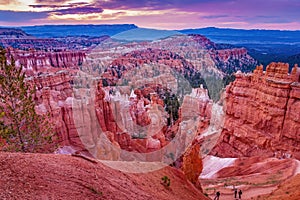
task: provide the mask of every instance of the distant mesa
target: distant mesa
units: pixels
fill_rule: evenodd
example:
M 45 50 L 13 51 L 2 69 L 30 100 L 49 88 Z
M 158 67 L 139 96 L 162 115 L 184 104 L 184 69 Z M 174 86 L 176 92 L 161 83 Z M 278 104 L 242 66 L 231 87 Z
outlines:
M 137 29 L 133 29 L 116 34 L 117 35 L 112 36 L 112 38 L 120 40 L 133 41 L 150 41 L 164 38 L 175 35 L 184 35 L 181 33 L 176 31 L 166 30 L 162 30 L 143 28 L 135 28 Z
M 20 27 L 21 29 L 27 33 L 40 38 L 54 38 L 58 37 L 75 36 L 90 36 L 94 37 L 107 35 L 110 36 L 129 30 L 138 28 L 136 25 L 132 24 L 125 24 L 103 25 L 96 25 L 89 24 L 85 25 L 48 25 L 32 26 L 28 26 Z
M 0 26 L 0 38 L 10 39 L 19 38 L 29 38 L 32 36 L 28 34 L 23 31 L 23 30 L 15 28 L 3 28 L 5 27 L 1 28 Z

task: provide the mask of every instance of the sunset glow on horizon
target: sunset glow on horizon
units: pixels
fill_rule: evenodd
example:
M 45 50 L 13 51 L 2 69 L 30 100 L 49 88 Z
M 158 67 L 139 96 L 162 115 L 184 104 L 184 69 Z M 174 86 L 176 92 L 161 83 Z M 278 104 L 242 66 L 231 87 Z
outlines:
M 300 2 L 296 0 L 267 0 L 263 1 L 255 0 L 251 1 L 237 0 L 187 0 L 183 1 L 179 0 L 152 0 L 148 1 L 144 0 L 99 0 L 15 0 L 0 0 L 0 22 L 1 26 L 15 26 L 53 24 L 135 24 L 140 27 L 164 29 L 176 29 L 193 28 L 210 27 L 256 29 L 300 30 L 300 8 Z

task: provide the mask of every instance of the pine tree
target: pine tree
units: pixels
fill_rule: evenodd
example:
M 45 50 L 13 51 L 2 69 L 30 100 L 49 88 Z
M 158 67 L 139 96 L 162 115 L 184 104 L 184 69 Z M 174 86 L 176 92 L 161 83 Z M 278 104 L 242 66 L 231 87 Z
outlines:
M 4 127 L 4 122 L 2 121 L 0 121 L 0 137 L 3 133 L 4 134 L 7 130 L 5 126 Z M 0 115 L 0 120 L 4 117 L 4 112 L 1 112 Z M 1 139 L 0 141 L 1 143 Z
M 47 116 L 38 115 L 35 111 L 35 103 L 33 99 L 35 92 L 35 88 L 26 81 L 25 73 L 22 71 L 22 67 L 17 68 L 12 57 L 9 65 L 7 61 L 4 49 L 0 49 L 0 112 L 2 116 L 0 118 L 0 142 L 3 141 L 0 145 L 0 149 L 7 151 L 36 152 L 41 152 L 46 147 L 47 147 L 51 139 L 52 130 Z

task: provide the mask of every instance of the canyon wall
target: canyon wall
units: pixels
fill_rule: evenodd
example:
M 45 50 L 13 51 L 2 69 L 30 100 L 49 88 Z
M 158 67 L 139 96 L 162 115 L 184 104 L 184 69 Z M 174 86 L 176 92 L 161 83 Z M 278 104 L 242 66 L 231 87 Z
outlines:
M 227 74 L 230 74 L 239 70 L 243 71 L 244 72 L 248 72 L 253 69 L 258 64 L 256 60 L 249 55 L 247 49 L 243 48 L 233 48 L 229 49 L 218 49 L 214 51 L 211 51 L 210 54 L 213 60 L 215 60 L 216 66 L 217 68 L 221 70 Z
M 72 79 L 72 75 L 67 71 L 61 71 L 45 75 L 41 75 L 35 78 L 30 78 L 29 81 L 34 83 L 37 89 L 35 100 L 37 105 L 36 109 L 38 113 L 42 114 L 50 112 L 51 118 L 51 122 L 55 128 L 55 130 L 57 133 L 57 141 L 54 141 L 61 146 L 74 146 L 83 149 L 82 145 L 75 126 L 74 127 L 72 108 L 72 102 L 73 90 L 71 84 Z
M 53 52 L 49 52 L 33 50 L 25 51 L 8 48 L 7 51 L 7 56 L 9 61 L 11 56 L 12 57 L 13 57 L 17 66 L 21 66 L 21 64 L 26 71 L 30 71 L 34 73 L 38 72 L 42 72 L 49 68 L 62 68 L 75 69 L 79 69 L 79 66 L 82 65 L 86 58 L 86 54 L 85 51 L 71 51 Z
M 40 114 L 50 112 L 52 122 L 58 135 L 56 143 L 61 147 L 68 146 L 73 148 L 74 150 L 83 151 L 89 150 L 93 155 L 101 156 L 100 153 L 105 154 L 105 159 L 118 159 L 121 150 L 144 153 L 157 151 L 167 145 L 172 139 L 177 134 L 180 141 L 178 145 L 182 147 L 181 142 L 187 142 L 186 135 L 187 124 L 191 125 L 190 129 L 195 130 L 193 137 L 200 133 L 209 124 L 212 101 L 209 98 L 206 90 L 202 88 L 194 89 L 191 94 L 185 97 L 183 102 L 181 116 L 174 124 L 168 127 L 166 124 L 167 113 L 163 110 L 164 103 L 151 88 L 145 88 L 141 91 L 139 90 L 131 91 L 131 96 L 123 93 L 123 91 L 130 91 L 125 85 L 121 90 L 122 94 L 118 91 L 115 94 L 109 93 L 113 87 L 103 87 L 101 81 L 95 81 L 94 86 L 90 88 L 82 87 L 78 87 L 75 83 L 77 74 L 73 74 L 66 70 L 61 70 L 56 72 L 38 76 L 28 79 L 36 85 L 37 91 L 35 100 L 37 105 L 36 109 Z M 148 96 L 150 93 L 150 101 L 143 96 Z M 199 121 L 190 121 L 191 118 Z M 84 80 L 81 84 L 85 86 Z M 178 152 L 183 150 L 178 148 Z
M 272 63 L 266 67 L 266 71 L 263 71 L 263 66 L 258 66 L 252 74 L 245 74 L 238 72 L 236 74 L 236 80 L 226 88 L 225 102 L 224 109 L 226 113 L 224 127 L 218 142 L 210 154 L 222 157 L 259 156 L 294 157 L 300 160 L 300 77 L 300 69 L 296 64 L 290 74 L 288 74 L 289 66 L 283 63 Z

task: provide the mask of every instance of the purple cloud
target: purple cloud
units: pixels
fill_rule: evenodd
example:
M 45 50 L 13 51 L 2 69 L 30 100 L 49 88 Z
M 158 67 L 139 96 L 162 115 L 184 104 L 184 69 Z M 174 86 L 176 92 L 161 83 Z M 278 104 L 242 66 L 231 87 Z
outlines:
M 208 15 L 210 16 L 205 16 L 201 18 L 208 19 L 216 19 L 230 17 L 229 15 Z
M 48 5 L 42 4 L 38 4 L 40 5 L 29 5 L 30 7 L 35 8 L 68 8 L 71 6 L 69 5 L 52 5 L 46 4 Z
M 91 3 L 84 2 L 74 3 L 70 3 L 66 0 L 36 0 L 34 5 L 29 5 L 33 8 L 49 8 L 50 11 L 44 12 L 21 12 L 5 11 L 1 11 L 1 19 L 5 19 L 8 22 L 13 22 L 24 21 L 32 19 L 37 19 L 54 22 L 66 22 L 62 20 L 46 18 L 50 15 L 82 14 L 95 13 L 102 13 L 103 17 L 100 21 L 98 17 L 95 17 L 93 23 L 104 23 L 104 16 L 107 23 L 136 23 L 142 26 L 145 24 L 149 27 L 159 27 L 161 23 L 163 28 L 171 20 L 174 25 L 177 21 L 180 26 L 192 27 L 199 26 L 219 26 L 223 27 L 229 25 L 229 27 L 247 28 L 260 27 L 264 27 L 264 24 L 269 25 L 266 27 L 277 27 L 282 28 L 281 24 L 285 24 L 285 27 L 290 27 L 294 29 L 293 25 L 299 26 L 300 12 L 300 0 L 254 0 L 250 1 L 240 0 L 111 0 L 107 1 L 101 0 L 95 0 Z M 123 14 L 113 14 L 119 18 L 114 20 L 112 14 L 103 15 L 104 9 L 121 10 L 125 10 Z M 141 16 L 134 16 L 126 15 L 126 10 L 140 10 Z M 157 14 L 147 14 L 147 11 L 152 11 L 154 10 L 168 10 Z M 0 0 L 2 2 L 8 3 L 8 0 Z M 170 28 L 171 24 L 166 27 Z
M 48 4 L 62 4 L 68 1 L 69 0 L 35 0 L 36 3 L 39 4 L 43 3 Z
M 103 11 L 103 9 L 99 7 L 87 6 L 83 6 L 85 7 L 78 7 L 62 9 L 57 10 L 53 12 L 54 14 L 58 15 L 75 14 L 83 14 L 98 13 L 102 13 Z
M 163 1 L 157 0 L 121 0 L 116 0 L 104 1 L 100 0 L 96 1 L 95 0 L 95 4 L 100 6 L 104 8 L 111 9 L 144 9 L 157 10 L 173 8 L 178 8 L 178 5 L 180 5 L 183 3 L 179 3 L 183 1 L 176 0 L 172 1 L 167 0 Z M 197 2 L 195 1 L 193 1 L 189 0 L 189 1 L 193 2 Z
M 94 4 L 90 4 L 83 2 L 79 2 L 77 3 L 72 3 L 60 5 L 48 4 L 41 4 L 29 5 L 30 7 L 37 8 L 50 8 L 54 10 L 50 11 L 48 12 L 57 15 L 76 14 L 83 14 L 98 13 L 102 13 L 103 11 L 104 10 L 100 7 Z M 49 3 L 51 2 L 46 2 Z
M 282 22 L 288 22 L 297 21 L 300 17 L 300 1 L 296 0 L 288 0 L 290 1 L 282 0 L 263 0 L 265 1 L 257 0 L 248 1 L 242 0 L 183 0 L 121 0 L 112 0 L 108 1 L 96 0 L 94 3 L 104 9 L 142 9 L 151 10 L 174 9 L 189 12 L 203 13 L 207 13 L 207 16 L 203 16 L 200 18 L 213 21 L 218 19 L 227 18 L 231 17 L 232 19 L 239 20 L 245 20 L 244 22 L 254 23 L 255 22 L 268 23 L 268 22 L 272 23 L 275 18 L 266 20 L 266 19 L 254 16 L 265 15 L 272 15 L 276 14 L 278 17 L 277 19 Z M 244 17 L 242 19 L 234 18 L 238 15 L 243 15 Z
M 29 5 L 30 7 L 35 8 L 67 8 L 80 6 L 89 5 L 91 4 L 83 2 L 79 2 L 77 3 L 71 3 L 58 5 L 50 4 L 37 4 Z

